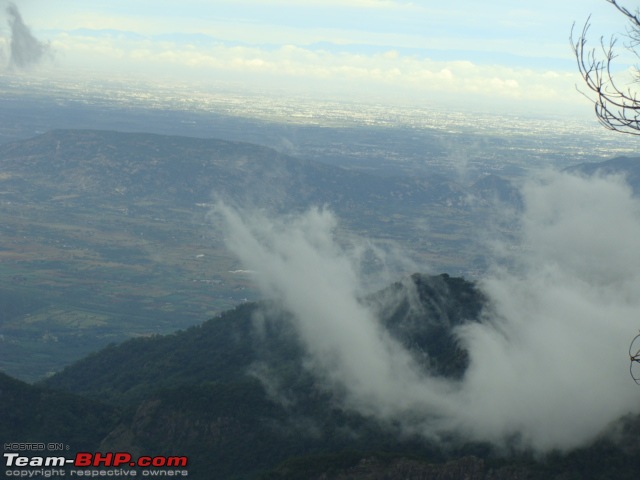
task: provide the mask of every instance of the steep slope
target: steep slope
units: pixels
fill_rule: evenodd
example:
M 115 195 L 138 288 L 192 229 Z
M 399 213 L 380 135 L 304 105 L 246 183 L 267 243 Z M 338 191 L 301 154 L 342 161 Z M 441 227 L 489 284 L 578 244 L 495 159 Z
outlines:
M 295 370 L 295 375 L 302 376 L 306 372 L 301 368 L 303 352 L 293 329 L 286 319 L 286 314 L 268 302 L 243 304 L 200 325 L 170 335 L 136 338 L 117 346 L 113 345 L 87 357 L 44 381 L 44 385 L 108 400 L 137 399 L 153 390 L 205 382 L 230 382 L 246 376 L 254 362 L 267 362 L 270 366 L 284 370 Z M 453 338 L 452 328 L 467 321 L 477 321 L 485 301 L 483 295 L 472 283 L 446 275 L 430 276 L 417 274 L 372 296 L 368 300 L 378 310 L 383 322 L 392 334 L 418 355 L 429 359 L 425 366 L 445 374 L 448 370 L 443 365 L 449 356 L 464 356 L 464 352 L 458 350 Z M 466 365 L 463 359 L 450 374 L 460 375 Z M 254 317 L 259 311 L 265 319 L 260 329 L 255 324 Z
M 566 454 L 553 453 L 545 457 L 524 454 L 510 455 L 485 444 L 472 443 L 453 435 L 445 447 L 339 406 L 337 393 L 327 390 L 305 367 L 305 357 L 294 331 L 276 305 L 266 303 L 246 303 L 199 326 L 170 335 L 141 338 L 109 347 L 86 358 L 43 382 L 46 386 L 104 399 L 121 410 L 116 424 L 110 420 L 104 423 L 110 430 L 97 447 L 98 451 L 128 451 L 135 455 L 188 455 L 190 479 L 220 478 L 225 479 L 382 479 L 467 478 L 481 480 L 595 478 L 634 479 L 640 466 L 640 450 L 635 441 L 640 420 L 629 417 L 612 426 L 615 435 L 596 440 L 592 445 Z M 368 299 L 390 332 L 422 360 L 422 367 L 438 374 L 454 378 L 463 374 L 467 364 L 466 352 L 456 345 L 452 330 L 458 325 L 479 320 L 486 300 L 475 285 L 462 279 L 443 275 L 431 277 L 417 274 L 392 285 Z M 79 445 L 86 432 L 78 422 L 72 424 Z M 49 405 L 26 403 L 47 415 Z M 105 412 L 113 412 L 115 407 L 105 407 Z M 81 409 L 78 420 L 85 418 Z
M 5 442 L 38 443 L 59 442 L 63 441 L 79 450 L 95 449 L 108 432 L 116 426 L 120 412 L 112 406 L 72 394 L 30 385 L 10 377 L 0 371 L 0 436 Z
M 475 284 L 458 277 L 451 277 L 446 274 L 435 276 L 427 276 L 415 274 L 409 278 L 396 283 L 368 299 L 378 308 L 378 316 L 389 332 L 407 348 L 412 351 L 423 367 L 433 374 L 454 378 L 461 378 L 468 365 L 468 353 L 458 346 L 454 333 L 455 327 L 469 321 L 478 321 L 487 300 Z
M 290 457 L 347 450 L 377 451 L 398 450 L 440 460 L 442 454 L 418 437 L 409 435 L 399 440 L 395 430 L 340 407 L 333 393 L 325 388 L 305 367 L 305 356 L 297 337 L 283 313 L 275 305 L 264 302 L 259 304 L 247 303 L 199 326 L 170 335 L 135 339 L 103 350 L 80 361 L 43 382 L 48 386 L 110 401 L 133 412 L 102 442 L 101 448 L 190 455 L 193 459 L 193 475 L 215 470 L 225 479 L 227 475 L 255 473 L 272 467 Z M 484 301 L 482 295 L 471 283 L 444 275 L 431 277 L 417 274 L 392 286 L 369 299 L 381 313 L 389 330 L 421 359 L 425 368 L 433 369 L 444 375 L 460 375 L 466 366 L 465 352 L 459 350 L 453 339 L 452 328 L 467 321 L 477 321 Z M 456 368 L 443 367 L 451 358 Z M 259 329 L 254 316 L 259 312 L 261 320 Z

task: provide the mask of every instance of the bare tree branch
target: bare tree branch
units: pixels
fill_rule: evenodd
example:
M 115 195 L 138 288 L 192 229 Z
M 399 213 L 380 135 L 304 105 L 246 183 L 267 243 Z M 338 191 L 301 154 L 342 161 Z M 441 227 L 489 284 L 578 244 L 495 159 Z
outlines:
M 600 49 L 587 47 L 587 37 L 590 26 L 590 16 L 585 23 L 578 37 L 574 40 L 575 23 L 571 31 L 571 37 L 572 48 L 578 64 L 579 71 L 588 89 L 595 94 L 595 99 L 585 94 L 593 103 L 596 116 L 601 124 L 606 128 L 611 130 L 634 135 L 640 135 L 640 100 L 635 92 L 629 87 L 625 88 L 619 86 L 614 77 L 612 69 L 613 60 L 617 57 L 615 51 L 617 40 L 614 36 L 607 42 L 601 37 L 600 42 Z M 627 30 L 627 36 L 631 39 L 631 43 L 625 47 L 640 57 L 634 47 L 640 46 L 640 13 L 634 14 L 619 4 L 617 0 L 606 0 L 625 16 L 632 26 Z M 640 73 L 636 67 L 636 74 Z

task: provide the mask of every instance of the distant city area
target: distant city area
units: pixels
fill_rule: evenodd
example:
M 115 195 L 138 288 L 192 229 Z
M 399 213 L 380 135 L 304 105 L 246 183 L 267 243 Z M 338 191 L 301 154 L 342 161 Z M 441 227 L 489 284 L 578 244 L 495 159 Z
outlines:
M 596 161 L 617 156 L 633 156 L 637 151 L 637 139 L 607 131 L 596 120 L 585 115 L 586 120 L 568 117 L 524 115 L 449 110 L 421 104 L 418 99 L 414 104 L 359 103 L 294 96 L 240 91 L 232 86 L 195 88 L 191 85 L 167 84 L 113 79 L 98 83 L 76 80 L 42 80 L 0 75 L 1 116 L 14 121 L 0 121 L 0 143 L 27 137 L 55 128 L 89 128 L 174 134 L 252 142 L 268 146 L 293 155 L 346 167 L 393 174 L 427 174 L 435 169 L 450 173 L 464 174 L 474 178 L 490 173 L 513 177 L 534 169 L 551 167 L 562 168 L 585 161 Z M 585 100 L 585 112 L 591 110 Z

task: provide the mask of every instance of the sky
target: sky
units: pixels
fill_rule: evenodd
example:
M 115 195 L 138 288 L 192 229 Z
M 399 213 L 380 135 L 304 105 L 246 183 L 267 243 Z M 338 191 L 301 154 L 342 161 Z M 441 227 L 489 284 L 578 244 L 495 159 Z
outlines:
M 275 91 L 312 96 L 426 105 L 433 103 L 476 109 L 538 110 L 559 113 L 566 111 L 588 111 L 588 103 L 574 87 L 580 81 L 568 39 L 573 21 L 581 25 L 592 14 L 592 40 L 597 43 L 599 36 L 624 31 L 624 18 L 604 0 L 542 0 L 535 2 L 500 0 L 477 1 L 317 0 L 217 0 L 145 1 L 17 0 L 15 4 L 28 31 L 46 47 L 47 55 L 28 68 L 30 74 L 102 78 L 146 78 L 169 83 L 178 82 L 214 88 L 220 84 L 246 90 Z M 11 61 L 11 32 L 6 0 L 2 11 L 7 21 L 0 22 L 0 65 L 4 62 L 3 74 L 17 73 Z

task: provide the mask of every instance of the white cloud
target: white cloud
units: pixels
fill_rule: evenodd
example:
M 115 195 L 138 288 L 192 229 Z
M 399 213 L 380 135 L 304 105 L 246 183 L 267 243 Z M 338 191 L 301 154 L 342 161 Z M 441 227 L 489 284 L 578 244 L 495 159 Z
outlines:
M 266 296 L 280 301 L 296 320 L 296 326 L 315 364 L 315 368 L 324 380 L 337 389 L 347 388 L 350 403 L 371 414 L 386 416 L 397 410 L 411 409 L 417 405 L 445 411 L 447 407 L 443 395 L 448 386 L 433 379 L 427 388 L 420 380 L 420 374 L 410 355 L 383 330 L 371 313 L 359 300 L 361 286 L 357 266 L 358 260 L 351 255 L 360 249 L 345 250 L 336 243 L 334 235 L 336 220 L 329 212 L 315 209 L 300 217 L 273 221 L 259 215 L 242 216 L 236 211 L 220 203 L 216 210 L 228 234 L 227 245 L 242 261 L 245 267 L 259 272 L 255 277 L 259 287 Z
M 305 89 L 318 93 L 319 84 L 327 94 L 387 96 L 391 98 L 401 92 L 412 96 L 413 101 L 431 100 L 445 94 L 447 98 L 469 104 L 470 100 L 507 101 L 516 98 L 525 102 L 547 101 L 550 108 L 561 108 L 564 103 L 584 101 L 575 90 L 576 75 L 559 72 L 474 64 L 468 61 L 438 61 L 388 50 L 368 54 L 343 51 L 334 52 L 289 44 L 270 49 L 248 46 L 230 46 L 213 42 L 208 45 L 184 44 L 166 41 L 159 42 L 146 38 L 128 38 L 124 36 L 97 36 L 60 34 L 52 41 L 53 48 L 65 52 L 65 61 L 70 65 L 76 63 L 100 68 L 96 61 L 107 71 L 116 67 L 121 71 L 144 72 L 178 72 L 178 77 L 195 78 L 223 78 L 232 74 L 235 79 L 244 78 L 248 84 L 265 85 L 276 83 L 282 88 Z
M 635 385 L 629 381 L 626 351 L 637 325 L 640 301 L 634 293 L 640 286 L 640 257 L 634 249 L 634 240 L 640 233 L 640 204 L 621 179 L 609 178 L 586 179 L 566 174 L 549 174 L 544 180 L 529 183 L 524 190 L 527 208 L 521 222 L 521 240 L 516 251 L 508 259 L 515 267 L 499 270 L 482 283 L 494 304 L 493 324 L 468 326 L 460 332 L 473 360 L 464 384 L 463 397 L 475 405 L 459 421 L 477 435 L 496 439 L 519 430 L 524 442 L 543 449 L 574 446 L 593 438 L 618 417 L 637 409 Z
M 358 300 L 360 279 L 353 251 L 340 245 L 335 238 L 336 219 L 326 211 L 313 210 L 303 216 L 275 219 L 219 205 L 217 211 L 227 236 L 227 244 L 247 268 L 260 273 L 255 278 L 265 296 L 278 300 L 290 314 L 309 354 L 311 367 L 319 378 L 338 391 L 347 391 L 344 406 L 384 420 L 392 420 L 432 438 L 454 430 L 468 438 L 543 450 L 575 448 L 595 438 L 615 420 L 629 412 L 639 413 L 637 385 L 629 378 L 626 351 L 640 319 L 640 255 L 634 247 L 640 235 L 640 204 L 620 179 L 603 178 L 589 179 L 556 173 L 528 183 L 524 190 L 526 209 L 521 220 L 520 241 L 502 250 L 511 253 L 502 259 L 507 267 L 498 267 L 481 283 L 492 302 L 484 322 L 459 328 L 458 335 L 470 354 L 471 365 L 461 383 L 431 377 L 417 366 L 409 353 L 386 333 L 373 314 Z
M 115 0 L 108 5 L 75 1 L 64 5 L 24 6 L 39 38 L 51 39 L 54 49 L 65 53 L 57 62 L 59 70 L 66 69 L 76 75 L 79 66 L 101 73 L 117 71 L 121 75 L 146 75 L 153 78 L 177 76 L 181 81 L 220 79 L 242 85 L 244 89 L 276 86 L 281 89 L 330 97 L 340 94 L 407 102 L 412 101 L 493 108 L 501 102 L 505 108 L 565 110 L 582 101 L 573 86 L 580 81 L 575 74 L 567 37 L 576 7 L 555 5 L 552 16 L 544 4 L 522 10 L 503 0 L 485 2 L 481 12 L 473 2 L 462 0 L 451 6 L 418 1 L 364 0 L 295 2 L 291 0 L 261 1 L 256 0 L 212 2 L 193 0 L 178 3 L 166 2 L 156 5 L 144 0 L 134 3 Z M 535 69 L 524 68 L 529 58 Z M 600 9 L 595 13 L 602 15 L 611 9 Z M 472 61 L 443 60 L 447 57 Z M 551 25 L 544 29 L 537 28 L 540 24 Z

